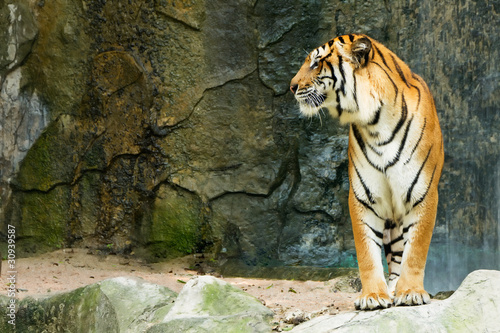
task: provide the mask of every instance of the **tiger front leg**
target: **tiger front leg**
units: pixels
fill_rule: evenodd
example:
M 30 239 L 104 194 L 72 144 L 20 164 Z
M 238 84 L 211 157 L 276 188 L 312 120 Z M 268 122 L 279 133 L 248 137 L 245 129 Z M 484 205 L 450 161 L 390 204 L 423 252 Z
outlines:
M 362 293 L 355 301 L 355 307 L 359 310 L 371 310 L 390 307 L 392 302 L 385 279 L 383 270 L 381 250 L 382 251 L 384 222 L 376 216 L 359 202 L 352 193 L 349 197 L 350 205 L 350 213 L 351 217 L 360 276 L 362 287 Z
M 395 292 L 394 303 L 397 306 L 409 306 L 426 304 L 430 302 L 430 297 L 424 288 L 424 275 L 426 260 L 434 226 L 437 207 L 426 207 L 412 210 L 414 211 L 403 220 L 403 234 L 405 241 L 404 249 L 401 267 L 401 275 L 397 283 Z M 435 205 L 437 206 L 437 199 Z

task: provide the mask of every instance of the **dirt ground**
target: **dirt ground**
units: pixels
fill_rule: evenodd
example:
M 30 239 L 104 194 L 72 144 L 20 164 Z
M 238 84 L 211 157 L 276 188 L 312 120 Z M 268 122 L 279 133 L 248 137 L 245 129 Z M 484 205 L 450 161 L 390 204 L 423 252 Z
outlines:
M 28 258 L 16 259 L 17 281 L 16 279 L 17 297 L 21 299 L 30 296 L 52 295 L 59 292 L 71 290 L 106 279 L 121 276 L 130 276 L 139 277 L 149 282 L 167 287 L 178 293 L 187 281 L 200 273 L 191 269 L 194 255 L 159 263 L 147 263 L 137 259 L 114 255 L 100 255 L 86 249 L 64 249 Z M 213 272 L 213 275 L 226 281 L 259 299 L 265 305 L 274 311 L 277 330 L 286 329 L 286 325 L 292 325 L 321 314 L 336 314 L 342 312 L 354 310 L 353 302 L 358 293 L 336 291 L 337 279 L 324 282 L 312 281 L 296 281 L 222 277 Z M 3 260 L 0 281 L 5 287 L 8 283 L 7 278 L 7 262 Z M 7 289 L 3 288 L 0 293 L 7 296 Z

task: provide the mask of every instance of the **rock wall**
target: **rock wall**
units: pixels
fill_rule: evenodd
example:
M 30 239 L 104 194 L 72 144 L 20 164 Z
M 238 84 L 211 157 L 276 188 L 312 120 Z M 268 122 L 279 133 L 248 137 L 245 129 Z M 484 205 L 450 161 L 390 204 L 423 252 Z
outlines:
M 0 1 L 0 31 L 1 123 L 1 232 L 4 237 L 7 223 L 17 226 L 18 252 L 26 254 L 62 246 L 84 246 L 157 258 L 180 255 L 197 251 L 211 251 L 252 264 L 335 265 L 356 265 L 347 204 L 348 183 L 346 153 L 347 129 L 327 117 L 302 120 L 287 86 L 308 51 L 335 36 L 351 32 L 364 32 L 385 43 L 426 80 L 433 91 L 445 139 L 446 163 L 440 187 L 440 209 L 429 265 L 451 274 L 453 250 L 450 240 L 467 249 L 468 263 L 459 280 L 478 262 L 473 250 L 480 248 L 495 253 L 484 265 L 498 265 L 500 180 L 499 167 L 499 104 L 498 33 L 498 1 L 403 1 L 392 4 L 386 1 L 270 1 L 258 0 L 221 1 L 78 1 Z

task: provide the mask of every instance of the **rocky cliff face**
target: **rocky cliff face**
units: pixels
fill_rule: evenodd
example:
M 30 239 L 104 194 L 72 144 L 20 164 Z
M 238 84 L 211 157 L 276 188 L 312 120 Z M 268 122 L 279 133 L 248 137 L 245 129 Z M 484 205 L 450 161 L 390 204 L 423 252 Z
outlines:
M 337 35 L 352 32 L 364 32 L 385 43 L 426 80 L 433 91 L 445 138 L 446 164 L 440 188 L 440 207 L 430 265 L 452 267 L 446 253 L 454 253 L 447 240 L 464 243 L 471 248 L 484 247 L 490 251 L 498 251 L 500 179 L 499 168 L 498 59 L 496 2 L 437 2 L 427 0 L 390 4 L 384 1 L 346 2 L 316 1 L 140 1 L 4 1 L 0 2 L 0 47 L 2 167 L 0 183 L 2 234 L 7 222 L 17 226 L 18 250 L 27 253 L 62 246 L 86 246 L 159 258 L 199 251 L 213 251 L 254 264 L 352 265 L 355 261 L 347 204 L 348 187 L 346 154 L 347 130 L 331 119 L 301 119 L 287 85 L 309 50 Z M 472 263 L 477 258 L 468 251 Z

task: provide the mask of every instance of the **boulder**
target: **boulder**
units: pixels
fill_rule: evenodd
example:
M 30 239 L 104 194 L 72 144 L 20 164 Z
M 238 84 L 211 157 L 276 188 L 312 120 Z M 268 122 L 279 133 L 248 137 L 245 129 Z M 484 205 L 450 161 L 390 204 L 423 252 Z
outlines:
M 19 307 L 16 318 L 16 327 L 19 332 L 58 332 L 144 332 L 150 323 L 155 321 L 155 313 L 165 313 L 171 308 L 177 294 L 165 287 L 148 283 L 140 279 L 132 278 L 118 277 L 80 288 L 70 292 L 39 299 L 27 298 L 19 302 Z
M 386 332 L 393 331 L 402 333 L 409 332 L 487 332 L 498 331 L 498 318 L 500 314 L 500 271 L 478 270 L 468 275 L 459 288 L 451 297 L 442 301 L 434 301 L 427 305 L 411 307 L 393 307 L 388 309 L 365 312 L 357 311 L 331 316 L 321 316 L 303 324 L 297 326 L 291 331 L 295 333 L 308 332 L 322 333 L 331 332 Z
M 271 331 L 270 321 L 274 313 L 252 296 L 233 286 L 219 279 L 209 276 L 200 276 L 190 280 L 180 293 L 174 305 L 164 318 L 162 323 L 149 328 L 148 333 L 171 332 L 205 332 L 220 333 L 236 332 L 240 333 L 247 332 L 267 332 Z

